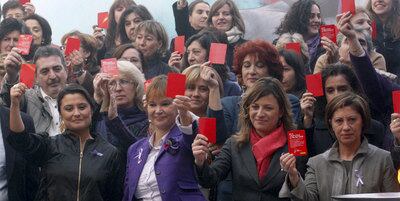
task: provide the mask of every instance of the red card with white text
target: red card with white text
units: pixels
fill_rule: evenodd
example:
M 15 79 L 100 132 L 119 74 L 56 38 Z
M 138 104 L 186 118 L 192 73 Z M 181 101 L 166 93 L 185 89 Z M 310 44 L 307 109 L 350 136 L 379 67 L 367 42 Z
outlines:
M 392 94 L 393 107 L 394 113 L 399 113 L 400 115 L 400 90 L 398 91 L 393 91 Z
M 185 45 L 185 36 L 177 36 L 174 41 L 174 51 L 178 51 L 180 53 L 178 54 L 183 54 L 185 50 L 184 51 Z
M 371 32 L 372 30 L 371 35 L 371 37 L 374 41 L 377 37 L 377 28 L 376 21 L 372 21 L 371 24 L 371 30 L 372 28 Z
M 345 13 L 350 11 L 354 16 L 355 12 L 355 0 L 341 0 L 341 13 Z
M 322 77 L 320 73 L 317 74 L 307 75 L 306 76 L 306 83 L 308 92 L 310 92 L 316 97 L 323 96 L 324 94 L 322 84 Z
M 30 0 L 19 0 L 20 4 L 23 5 L 30 2 Z
M 186 75 L 177 73 L 168 73 L 167 81 L 166 96 L 171 98 L 175 98 L 177 94 L 178 95 L 183 95 L 185 94 L 186 84 Z
M 301 55 L 301 44 L 299 43 L 289 43 L 285 44 L 285 49 L 287 50 L 291 50 L 295 52 L 299 55 Z
M 98 13 L 98 27 L 101 28 L 108 29 L 108 12 L 102 12 Z
M 209 142 L 212 144 L 215 144 L 216 142 L 216 118 L 210 118 L 203 117 L 199 118 L 199 133 L 207 137 Z
M 119 71 L 117 67 L 117 59 L 115 58 L 108 58 L 110 59 L 105 59 L 101 60 L 101 66 L 102 72 L 107 74 L 111 76 L 117 76 L 119 75 Z
M 337 29 L 335 25 L 321 25 L 320 28 L 320 37 L 326 37 L 332 41 L 332 42 L 337 43 Z
M 19 35 L 18 43 L 17 44 L 17 49 L 18 47 L 21 51 L 21 54 L 24 55 L 28 55 L 30 51 L 31 44 L 33 40 L 33 39 L 32 35 Z
M 34 84 L 34 80 L 35 74 L 36 65 L 34 64 L 27 64 L 25 63 L 21 65 L 20 74 L 20 82 L 24 83 L 28 88 L 32 88 Z
M 69 37 L 66 40 L 66 45 L 64 54 L 67 56 L 75 50 L 79 51 L 80 47 L 80 40 L 79 38 Z
M 225 64 L 226 58 L 227 48 L 227 44 L 219 43 L 211 43 L 209 55 L 209 60 L 211 63 L 212 64 Z
M 152 79 L 148 79 L 150 80 L 146 80 L 144 83 L 144 90 L 146 93 L 148 86 L 152 83 Z
M 288 132 L 288 147 L 289 153 L 295 156 L 306 156 L 307 154 L 307 148 L 306 139 L 306 135 L 304 130 L 293 130 Z

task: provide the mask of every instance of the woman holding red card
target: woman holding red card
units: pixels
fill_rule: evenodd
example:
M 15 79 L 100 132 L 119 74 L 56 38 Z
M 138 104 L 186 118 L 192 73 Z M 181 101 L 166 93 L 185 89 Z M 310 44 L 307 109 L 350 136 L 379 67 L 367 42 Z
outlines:
M 332 148 L 325 152 L 309 159 L 307 172 L 304 181 L 300 177 L 296 167 L 296 158 L 292 155 L 288 153 L 281 156 L 280 161 L 283 170 L 289 173 L 280 193 L 280 197 L 308 201 L 330 201 L 332 196 L 347 194 L 362 193 L 395 192 L 400 190 L 399 185 L 395 180 L 395 172 L 390 153 L 369 144 L 363 133 L 370 123 L 370 116 L 368 104 L 363 98 L 353 93 L 344 93 L 330 100 L 327 106 L 325 120 L 329 126 L 329 130 L 334 134 L 337 139 Z
M 288 131 L 295 128 L 293 121 L 289 102 L 280 82 L 274 78 L 261 78 L 255 82 L 253 87 L 249 88 L 246 92 L 241 102 L 239 122 L 240 126 L 240 131 L 235 135 L 228 139 L 215 159 L 210 165 L 206 164 L 209 143 L 206 136 L 199 134 L 196 137 L 192 145 L 192 149 L 195 159 L 196 169 L 200 184 L 204 187 L 211 187 L 226 178 L 229 172 L 232 172 L 233 188 L 233 200 L 280 200 L 278 196 L 279 191 L 284 181 L 285 175 L 280 169 L 279 158 L 283 153 L 288 151 L 286 135 Z M 305 171 L 304 158 L 299 159 L 298 169 Z
M 193 131 L 196 124 L 192 116 L 188 111 L 190 107 L 190 98 L 183 96 L 178 96 L 174 99 L 166 97 L 167 81 L 167 77 L 163 75 L 153 78 L 151 83 L 147 88 L 146 94 L 147 110 L 148 116 L 151 123 L 149 136 L 140 140 L 131 146 L 128 151 L 128 156 L 124 197 L 122 201 L 143 200 L 161 200 L 166 201 L 179 199 L 185 201 L 206 201 L 199 189 L 195 174 L 193 167 L 193 155 L 191 151 L 191 144 L 196 135 Z

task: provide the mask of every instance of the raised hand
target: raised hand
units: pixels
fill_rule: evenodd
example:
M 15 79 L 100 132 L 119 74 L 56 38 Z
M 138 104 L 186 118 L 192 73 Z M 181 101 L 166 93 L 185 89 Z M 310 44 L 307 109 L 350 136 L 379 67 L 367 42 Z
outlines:
M 116 85 L 114 86 L 110 86 L 108 89 L 107 94 L 109 97 L 108 117 L 109 120 L 112 120 L 118 116 L 117 106 L 116 101 L 116 90 L 117 86 Z
M 392 115 L 391 113 L 391 118 L 390 129 L 396 139 L 399 144 L 400 142 L 400 114 L 398 113 L 393 113 Z
M 339 60 L 339 56 L 338 49 L 339 49 L 336 43 L 335 43 L 328 38 L 326 37 L 322 37 L 321 39 L 321 43 L 323 47 L 326 51 L 326 53 L 328 57 L 328 63 L 330 64 L 335 63 Z
M 180 121 L 183 126 L 187 126 L 191 124 L 192 122 L 192 117 L 189 111 L 190 111 L 190 98 L 186 96 L 177 95 L 173 101 L 173 104 L 177 107 L 179 114 Z
M 20 67 L 23 62 L 23 59 L 21 55 L 20 54 L 21 50 L 16 47 L 13 47 L 6 57 L 4 61 L 4 65 L 6 70 L 7 76 L 8 81 L 13 82 L 14 82 L 17 80 Z
M 314 110 L 316 99 L 313 95 L 313 94 L 309 92 L 305 92 L 300 100 L 300 104 L 301 110 L 304 116 L 303 123 L 303 124 L 305 128 L 309 128 L 311 126 L 314 112 Z
M 25 3 L 23 6 L 27 17 L 28 16 L 33 15 L 35 12 L 35 6 L 30 2 Z
M 10 91 L 11 107 L 15 107 L 19 108 L 22 97 L 25 93 L 28 88 L 24 83 L 18 83 L 11 87 Z
M 105 73 L 97 73 L 93 81 L 94 91 L 94 98 L 96 102 L 96 103 L 100 104 L 102 101 L 104 95 L 104 91 L 108 88 L 108 82 L 111 78 L 110 76 Z
M 205 164 L 204 163 L 207 159 L 207 155 L 209 150 L 208 147 L 208 138 L 201 134 L 197 134 L 192 144 L 192 150 L 195 161 L 196 166 L 201 167 Z
M 283 154 L 280 158 L 280 163 L 282 170 L 288 173 L 290 181 L 293 187 L 296 187 L 300 178 L 299 179 L 298 172 L 296 166 L 296 157 L 293 155 L 289 153 L 285 153 L 287 154 Z
M 209 89 L 218 89 L 219 91 L 219 84 L 217 80 L 217 76 L 213 70 L 210 66 L 210 62 L 206 62 L 202 64 L 200 68 L 201 68 L 200 76 L 207 84 Z
M 176 51 L 172 53 L 168 62 L 168 65 L 172 67 L 176 67 L 176 68 L 180 69 L 181 65 L 181 60 L 182 58 L 180 54 L 178 54 L 180 53 Z

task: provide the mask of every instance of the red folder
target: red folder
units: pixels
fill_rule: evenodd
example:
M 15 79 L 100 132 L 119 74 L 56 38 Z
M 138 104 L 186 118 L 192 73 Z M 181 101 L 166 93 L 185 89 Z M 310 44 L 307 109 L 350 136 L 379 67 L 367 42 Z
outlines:
M 98 13 L 98 27 L 101 28 L 108 29 L 108 12 L 102 12 Z
M 332 42 L 337 43 L 337 29 L 335 25 L 321 25 L 320 28 L 320 37 L 326 37 L 332 41 Z
M 21 65 L 20 74 L 20 82 L 24 83 L 28 88 L 32 88 L 34 84 L 34 80 L 35 74 L 36 65 L 34 64 L 27 64 L 25 63 Z
M 208 140 L 211 144 L 215 144 L 216 142 L 216 118 L 210 118 L 202 117 L 200 118 L 199 119 L 199 133 L 202 134 L 208 138 Z
M 288 147 L 289 153 L 294 155 L 295 156 L 306 156 L 307 154 L 307 148 L 305 131 L 303 130 L 293 130 L 288 132 Z
M 392 93 L 393 107 L 394 113 L 399 113 L 400 115 L 400 90 L 396 91 L 393 91 Z
M 177 94 L 178 95 L 183 95 L 185 94 L 186 84 L 186 75 L 178 73 L 168 73 L 167 81 L 166 96 L 171 98 L 175 98 Z
M 80 40 L 79 38 L 69 37 L 66 40 L 66 45 L 64 54 L 67 56 L 75 50 L 79 51 L 80 47 Z
M 110 59 L 105 59 L 101 60 L 101 66 L 102 72 L 107 74 L 111 76 L 117 76 L 119 75 L 119 71 L 117 67 L 117 62 L 116 58 L 108 58 Z
M 209 60 L 211 64 L 225 64 L 226 58 L 227 48 L 227 44 L 219 43 L 211 43 L 209 55 Z
M 306 80 L 307 90 L 312 93 L 315 97 L 323 96 L 324 94 L 323 88 L 322 85 L 322 77 L 320 73 L 316 74 L 308 75 L 306 75 Z
M 174 41 L 174 50 L 179 52 L 179 54 L 183 54 L 185 51 L 185 36 L 177 36 Z
M 21 34 L 23 35 L 19 35 L 18 43 L 17 44 L 17 48 L 18 48 L 21 50 L 21 54 L 24 55 L 28 55 L 30 51 L 31 44 L 33 40 L 33 39 L 32 35 L 25 35 Z

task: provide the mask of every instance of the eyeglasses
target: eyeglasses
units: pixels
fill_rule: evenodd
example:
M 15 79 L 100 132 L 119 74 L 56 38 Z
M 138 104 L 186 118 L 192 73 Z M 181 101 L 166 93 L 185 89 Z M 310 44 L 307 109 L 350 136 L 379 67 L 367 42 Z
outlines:
M 118 80 L 113 80 L 109 82 L 109 86 L 114 87 L 118 86 L 117 85 L 118 83 L 121 87 L 125 87 L 131 84 L 133 84 L 133 82 L 125 79 L 122 79 Z

